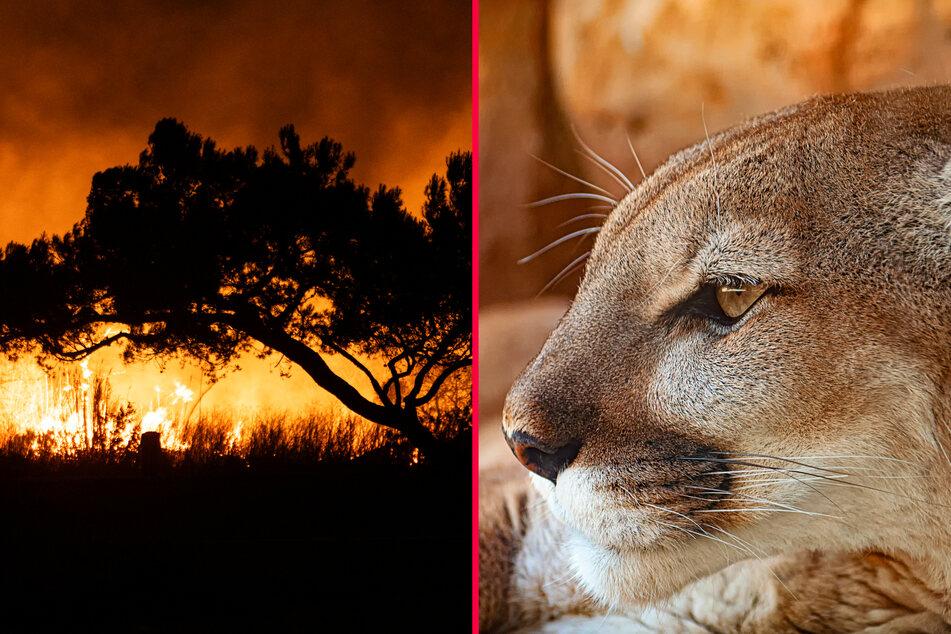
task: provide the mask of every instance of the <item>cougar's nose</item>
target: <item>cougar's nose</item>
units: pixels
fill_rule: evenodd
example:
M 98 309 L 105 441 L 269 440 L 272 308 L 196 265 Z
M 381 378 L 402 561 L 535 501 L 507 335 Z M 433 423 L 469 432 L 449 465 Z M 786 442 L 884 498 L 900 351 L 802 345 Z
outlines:
M 576 457 L 580 448 L 578 443 L 570 443 L 556 447 L 549 446 L 538 439 L 523 432 L 515 432 L 505 435 L 507 443 L 520 462 L 529 470 L 555 483 L 557 477 Z

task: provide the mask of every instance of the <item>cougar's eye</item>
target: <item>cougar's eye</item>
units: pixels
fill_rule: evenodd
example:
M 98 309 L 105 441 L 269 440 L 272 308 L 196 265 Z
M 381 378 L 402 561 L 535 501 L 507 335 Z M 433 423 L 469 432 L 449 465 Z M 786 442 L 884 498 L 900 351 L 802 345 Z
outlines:
M 763 294 L 766 290 L 766 285 L 733 285 L 723 286 L 717 285 L 715 292 L 717 303 L 727 317 L 736 319 L 743 315 Z
M 670 315 L 691 315 L 714 321 L 725 326 L 730 326 L 736 323 L 770 288 L 765 284 L 746 284 L 738 281 L 725 283 L 712 282 L 703 284 L 697 292 L 682 304 L 671 311 Z

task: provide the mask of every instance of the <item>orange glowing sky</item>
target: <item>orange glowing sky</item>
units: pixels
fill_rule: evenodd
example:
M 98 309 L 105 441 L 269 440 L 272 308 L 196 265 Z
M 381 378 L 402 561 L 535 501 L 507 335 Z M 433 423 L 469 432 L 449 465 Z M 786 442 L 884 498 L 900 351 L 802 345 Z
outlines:
M 276 143 L 279 128 L 292 122 L 307 143 L 329 135 L 357 156 L 353 177 L 373 188 L 379 183 L 402 187 L 407 208 L 416 213 L 423 202 L 423 188 L 433 172 L 443 172 L 445 156 L 456 149 L 471 149 L 470 3 L 433 0 L 412 2 L 297 2 L 275 3 L 223 0 L 183 1 L 6 3 L 0 8 L 0 76 L 5 79 L 0 99 L 0 241 L 29 241 L 43 233 L 63 233 L 82 217 L 92 174 L 111 166 L 136 162 L 156 121 L 171 115 L 224 148 L 253 144 L 260 149 Z M 290 383 L 267 371 L 271 364 L 250 362 L 254 384 L 223 383 L 213 389 L 231 398 L 256 393 L 278 394 L 277 405 L 313 398 L 319 390 L 298 370 Z M 168 371 L 178 377 L 176 363 Z

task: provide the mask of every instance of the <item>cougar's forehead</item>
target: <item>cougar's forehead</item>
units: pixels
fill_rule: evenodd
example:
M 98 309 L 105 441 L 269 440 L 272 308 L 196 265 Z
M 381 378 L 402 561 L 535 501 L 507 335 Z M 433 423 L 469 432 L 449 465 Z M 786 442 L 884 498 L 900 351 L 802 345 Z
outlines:
M 620 272 L 630 274 L 629 283 L 650 288 L 679 266 L 686 266 L 696 276 L 721 267 L 780 284 L 842 282 L 854 290 L 864 288 L 880 293 L 902 276 L 905 283 L 938 281 L 938 287 L 949 280 L 951 265 L 951 164 L 951 93 L 944 91 L 820 99 L 763 117 L 717 135 L 675 155 L 619 204 L 605 223 L 588 263 L 588 274 L 599 279 Z
M 663 168 L 621 202 L 606 222 L 591 253 L 577 301 L 616 299 L 635 303 L 646 294 L 667 306 L 704 282 L 719 278 L 741 277 L 788 289 L 807 289 L 808 296 L 848 300 L 852 315 L 877 307 L 883 319 L 919 312 L 928 303 L 933 313 L 947 308 L 951 266 L 951 207 L 943 203 L 951 191 L 950 148 L 921 156 L 903 166 L 878 164 L 871 174 L 832 174 L 821 165 L 836 166 L 851 147 L 796 147 L 784 152 L 772 149 L 776 142 L 765 138 L 757 154 L 741 156 L 714 142 L 717 164 L 699 149 L 685 166 L 679 163 Z M 902 154 L 893 148 L 881 154 Z
M 789 286 L 799 282 L 805 252 L 808 248 L 808 224 L 796 210 L 804 204 L 802 197 L 759 194 L 753 185 L 726 186 L 721 194 L 714 189 L 714 171 L 712 167 L 696 169 L 689 179 L 664 192 L 645 205 L 644 192 L 636 191 L 623 200 L 603 229 L 591 254 L 579 298 L 581 302 L 590 293 L 597 302 L 607 300 L 607 292 L 628 303 L 650 294 L 650 303 L 668 307 L 707 280 L 740 276 L 744 278 Z

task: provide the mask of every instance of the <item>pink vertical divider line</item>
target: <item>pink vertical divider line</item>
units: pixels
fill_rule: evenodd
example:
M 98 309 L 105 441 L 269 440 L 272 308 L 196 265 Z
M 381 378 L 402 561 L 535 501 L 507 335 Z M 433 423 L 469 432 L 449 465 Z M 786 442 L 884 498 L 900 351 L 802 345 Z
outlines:
M 478 377 L 479 373 L 478 336 L 478 303 L 479 291 L 478 261 L 479 177 L 478 116 L 478 10 L 479 4 L 478 0 L 472 0 L 472 147 L 473 151 L 472 202 L 473 211 L 472 238 L 472 299 L 473 333 L 472 410 L 473 414 L 472 437 L 472 632 L 478 632 L 478 441 L 478 422 L 479 418 L 478 403 Z

